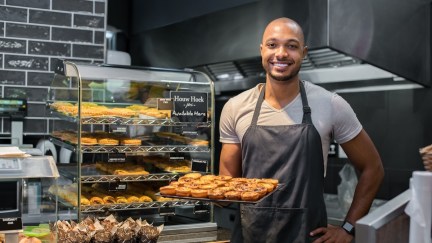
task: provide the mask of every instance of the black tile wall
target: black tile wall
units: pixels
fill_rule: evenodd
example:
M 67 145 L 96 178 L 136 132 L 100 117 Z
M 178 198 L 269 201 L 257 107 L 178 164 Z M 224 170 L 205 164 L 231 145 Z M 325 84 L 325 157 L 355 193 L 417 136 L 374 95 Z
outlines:
M 20 85 L 24 85 L 25 83 L 25 71 L 14 71 L 4 70 L 0 70 L 0 84 L 5 84 Z
M 71 54 L 71 44 L 63 43 L 49 42 L 33 41 L 29 41 L 29 46 L 28 53 L 31 54 L 41 55 L 60 56 L 64 56 L 69 57 Z
M 48 70 L 48 58 L 46 57 L 31 56 L 15 55 L 5 55 L 4 66 L 6 68 L 13 69 L 34 70 Z
M 47 129 L 47 125 L 48 121 L 43 119 L 25 119 L 23 127 L 24 132 L 29 133 L 45 133 Z
M 74 1 L 68 0 L 52 0 L 52 9 L 55 10 L 59 10 L 77 12 L 88 12 L 93 13 L 93 1 L 81 0 L 72 0 Z
M 25 40 L 13 39 L 4 38 L 0 38 L 0 52 L 15 53 L 26 53 L 26 42 Z
M 79 27 L 86 27 L 99 28 L 103 28 L 104 26 L 104 18 L 102 17 L 97 16 L 85 15 L 75 14 L 74 17 L 74 26 Z
M 81 59 L 73 58 L 61 58 L 62 61 L 63 60 L 65 60 L 78 63 L 94 63 L 94 61 L 90 60 Z M 50 58 L 50 71 L 54 71 L 57 64 L 57 63 L 60 59 L 60 58 L 54 58 Z
M 101 48 L 101 46 L 89 45 L 84 45 L 74 44 L 73 47 L 73 55 L 74 57 L 91 58 L 96 58 L 100 59 L 104 57 L 104 49 Z
M 0 0 L 0 97 L 11 97 L 28 99 L 29 109 L 27 123 L 24 127 L 24 133 L 38 134 L 49 133 L 52 122 L 45 110 L 45 105 L 50 85 L 54 76 L 53 72 L 55 64 L 58 59 L 64 59 L 76 62 L 97 63 L 103 63 L 105 59 L 105 32 L 106 0 Z M 0 126 L 0 135 L 10 133 L 10 121 L 1 119 L 3 130 Z M 30 119 L 36 117 L 40 119 Z
M 4 86 L 4 97 L 14 98 L 21 99 L 26 99 L 29 101 L 46 101 L 47 96 L 48 92 L 48 89 L 44 87 L 45 88 L 34 88 L 20 87 L 12 86 L 14 87 L 8 86 Z
M 28 117 L 44 117 L 46 114 L 46 104 L 32 103 L 28 103 L 27 105 L 28 109 L 27 114 Z
M 75 29 L 65 28 L 61 28 L 53 27 L 52 30 L 52 40 L 57 41 L 68 41 L 77 42 L 92 43 L 93 41 L 93 31 L 89 30 Z
M 105 40 L 105 32 L 101 31 L 95 31 L 94 34 L 94 43 L 97 44 L 104 44 Z
M 103 2 L 95 2 L 95 10 L 94 12 L 98 14 L 102 14 L 105 13 L 105 3 Z
M 48 40 L 50 35 L 50 27 L 44 26 L 32 25 L 24 24 L 6 23 L 6 37 L 17 37 L 33 39 L 41 39 Z
M 19 22 L 26 22 L 27 20 L 27 9 L 22 8 L 10 7 L 4 6 L 0 6 L 0 20 L 10 21 Z
M 29 7 L 38 8 L 49 9 L 50 5 L 50 0 L 6 0 L 6 4 L 8 5 L 15 6 Z
M 49 11 L 35 10 L 30 10 L 29 13 L 29 22 L 33 23 L 42 24 L 54 25 L 63 26 L 71 26 L 72 20 L 72 14 L 70 13 L 58 12 Z
M 54 73 L 50 72 L 30 72 L 30 70 L 27 74 L 27 85 L 32 86 L 50 86 L 53 79 Z

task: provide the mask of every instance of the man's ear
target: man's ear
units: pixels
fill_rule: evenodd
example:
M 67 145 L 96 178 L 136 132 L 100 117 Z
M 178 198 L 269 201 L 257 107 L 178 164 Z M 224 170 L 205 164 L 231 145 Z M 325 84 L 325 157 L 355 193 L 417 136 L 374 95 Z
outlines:
M 303 58 L 305 58 L 307 56 L 308 52 L 308 48 L 309 47 L 305 46 L 303 48 Z

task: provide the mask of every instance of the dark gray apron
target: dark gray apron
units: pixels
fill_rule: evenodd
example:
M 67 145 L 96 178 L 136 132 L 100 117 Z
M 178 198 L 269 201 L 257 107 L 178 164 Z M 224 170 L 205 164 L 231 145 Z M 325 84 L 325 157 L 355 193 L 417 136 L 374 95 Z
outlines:
M 263 126 L 257 125 L 258 118 L 264 98 L 265 88 L 264 84 L 257 102 L 252 121 L 242 140 L 242 176 L 252 178 L 277 178 L 281 184 L 275 192 L 261 202 L 255 205 L 244 204 L 240 206 L 241 217 L 237 217 L 232 236 L 231 242 L 243 242 L 247 243 L 254 242 L 273 242 L 296 243 L 312 242 L 315 238 L 309 237 L 309 232 L 319 227 L 327 227 L 327 218 L 323 195 L 324 166 L 321 139 L 319 134 L 313 125 L 303 82 L 300 82 L 300 91 L 303 107 L 303 119 L 301 124 L 274 126 Z

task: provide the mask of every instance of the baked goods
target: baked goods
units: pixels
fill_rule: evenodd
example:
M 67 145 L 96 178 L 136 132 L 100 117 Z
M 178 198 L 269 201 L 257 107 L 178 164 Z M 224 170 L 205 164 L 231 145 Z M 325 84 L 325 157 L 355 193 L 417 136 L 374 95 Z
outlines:
M 208 198 L 212 199 L 219 200 L 225 199 L 225 195 L 224 194 L 226 191 L 219 189 L 221 188 L 215 188 L 217 189 L 209 190 L 208 193 Z
M 241 192 L 237 191 L 227 191 L 229 192 L 225 192 L 224 195 L 226 199 L 231 200 L 241 200 Z
M 97 143 L 101 145 L 109 145 L 114 146 L 119 144 L 119 140 L 118 139 L 108 138 L 102 138 L 97 140 Z
M 122 139 L 121 142 L 122 145 L 129 145 L 140 146 L 142 142 L 140 139 L 135 139 L 129 138 L 127 139 Z
M 200 189 L 191 189 L 191 196 L 197 198 L 206 198 L 208 194 L 208 190 Z
M 177 196 L 186 197 L 190 197 L 191 195 L 191 189 L 186 187 L 179 187 L 177 188 L 176 189 L 176 194 Z
M 214 200 L 232 200 L 239 201 L 254 202 L 259 200 L 275 190 L 278 180 L 269 178 L 262 179 L 258 178 L 233 178 L 229 176 L 202 175 L 198 173 L 189 173 L 179 178 L 178 181 L 169 182 L 171 183 L 167 186 L 161 187 L 160 190 L 161 195 L 170 196 L 187 197 L 202 198 L 206 198 Z
M 116 203 L 116 199 L 115 201 L 114 197 L 110 196 L 106 196 L 104 197 L 103 198 L 104 204 L 112 204 Z
M 199 173 L 190 173 L 186 174 L 182 177 L 187 178 L 196 179 L 201 178 L 202 175 Z
M 172 186 L 165 186 L 160 188 L 160 193 L 166 195 L 176 195 L 176 187 Z
M 246 201 L 256 201 L 260 198 L 258 193 L 256 192 L 251 192 L 247 191 L 242 193 L 241 194 L 241 200 Z

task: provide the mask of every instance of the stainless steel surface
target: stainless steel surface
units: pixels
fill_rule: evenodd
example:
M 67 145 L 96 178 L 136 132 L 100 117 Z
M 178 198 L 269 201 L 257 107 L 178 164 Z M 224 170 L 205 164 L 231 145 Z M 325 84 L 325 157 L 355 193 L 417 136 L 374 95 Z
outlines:
M 383 205 L 367 215 L 356 222 L 356 242 L 378 243 L 377 236 L 378 230 L 395 219 L 399 216 L 403 214 L 406 206 L 409 201 L 411 194 L 410 190 L 407 190 L 401 194 Z M 406 231 L 408 231 L 410 227 L 406 227 Z
M 398 79 L 403 79 L 427 86 L 431 84 L 430 14 L 430 0 L 407 1 L 401 0 L 349 0 L 345 1 L 297 0 L 287 1 L 279 0 L 255 1 L 254 2 L 187 20 L 137 34 L 133 41 L 136 45 L 134 51 L 151 66 L 178 67 L 200 67 L 217 77 L 220 68 L 230 64 L 236 67 L 239 71 L 227 80 L 236 82 L 244 78 L 260 77 L 262 72 L 259 65 L 250 66 L 251 62 L 259 61 L 259 47 L 262 32 L 269 21 L 278 17 L 285 16 L 295 19 L 304 29 L 306 40 L 311 52 L 304 64 L 304 69 L 337 67 L 349 65 L 369 64 L 391 73 Z M 315 82 L 317 75 L 313 75 L 310 80 Z M 399 83 L 387 82 L 387 86 Z M 331 75 L 340 79 L 344 76 Z M 252 69 L 247 71 L 244 64 Z M 153 43 L 157 43 L 158 48 L 154 48 Z M 373 80 L 379 77 L 369 77 Z M 326 82 L 332 82 L 326 78 Z M 253 74 L 256 69 L 258 73 Z M 318 77 L 324 74 L 319 73 Z M 320 52 L 324 50 L 326 54 Z

